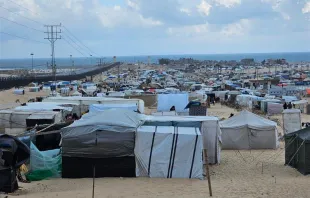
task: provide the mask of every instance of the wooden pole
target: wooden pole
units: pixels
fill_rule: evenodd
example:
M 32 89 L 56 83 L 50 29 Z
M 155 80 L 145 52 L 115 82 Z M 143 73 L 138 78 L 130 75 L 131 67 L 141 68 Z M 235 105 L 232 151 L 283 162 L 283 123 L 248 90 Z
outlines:
M 94 192 L 95 188 L 95 164 L 93 167 L 93 180 L 92 193 L 92 198 L 96 197 L 95 196 Z
M 209 192 L 209 194 L 212 198 L 212 191 L 211 182 L 209 169 L 208 158 L 207 150 L 205 149 L 204 148 L 204 152 L 206 167 L 206 174 L 208 182 Z

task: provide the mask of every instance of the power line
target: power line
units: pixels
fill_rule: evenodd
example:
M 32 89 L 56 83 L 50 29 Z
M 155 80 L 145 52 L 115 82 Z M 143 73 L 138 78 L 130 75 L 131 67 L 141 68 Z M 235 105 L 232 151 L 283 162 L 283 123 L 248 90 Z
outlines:
M 41 25 L 45 25 L 42 23 L 37 21 L 30 18 L 24 16 L 18 13 L 8 9 L 2 6 L 0 6 L 2 8 L 6 10 L 7 10 L 7 11 L 20 16 L 34 22 L 40 24 Z
M 84 52 L 85 52 L 83 48 L 79 45 L 68 35 L 67 34 L 67 38 L 73 43 L 80 49 L 80 53 L 84 56 L 85 56 L 87 57 L 88 56 L 83 53 L 81 53 L 81 51 Z M 67 41 L 68 43 L 68 40 Z M 76 49 L 76 48 L 75 47 L 75 49 Z M 87 54 L 87 53 L 86 52 L 86 54 Z
M 90 51 L 88 52 L 92 52 L 91 53 L 99 56 L 97 53 L 93 52 L 90 48 L 83 44 L 81 40 L 80 40 L 75 36 L 64 26 L 63 25 L 64 29 L 66 29 L 68 33 L 78 41 L 86 48 Z
M 9 1 L 19 6 L 20 7 L 21 7 L 37 15 L 41 15 L 37 13 L 19 4 L 11 0 L 6 0 Z
M 79 52 L 79 53 L 87 58 L 88 58 L 87 55 L 86 57 L 84 53 L 83 53 L 74 46 L 69 42 L 65 39 L 62 39 L 65 41 L 73 48 Z
M 20 36 L 5 32 L 3 32 L 1 31 L 0 33 L 3 34 L 9 35 L 15 37 L 30 41 L 41 43 L 45 44 L 49 44 L 41 41 L 39 41 L 35 40 Z
M 8 21 L 19 25 L 25 27 L 39 32 L 44 33 L 44 31 L 39 30 L 28 26 L 23 24 L 21 24 L 17 22 L 11 20 L 3 17 L 0 17 L 0 18 Z

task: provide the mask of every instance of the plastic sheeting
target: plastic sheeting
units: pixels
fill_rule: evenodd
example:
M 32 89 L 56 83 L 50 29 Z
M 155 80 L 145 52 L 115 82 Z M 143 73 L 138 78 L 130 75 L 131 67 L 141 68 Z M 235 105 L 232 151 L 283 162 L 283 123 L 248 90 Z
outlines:
M 116 109 L 127 109 L 132 111 L 136 111 L 138 110 L 138 106 L 135 104 L 93 104 L 89 106 L 89 111 L 90 113 L 95 112 L 105 111 L 106 110 L 115 108 Z
M 267 109 L 268 115 L 270 115 L 281 114 L 283 110 L 283 106 L 282 104 L 269 102 L 268 104 L 267 102 Z
M 202 137 L 200 133 L 199 128 L 187 127 L 159 126 L 142 126 L 137 129 L 135 150 L 136 162 L 136 177 L 147 177 L 155 178 L 153 177 L 166 178 L 194 178 L 203 179 L 202 147 Z
M 38 87 L 29 87 L 29 92 L 39 92 L 40 90 L 40 88 Z
M 171 111 L 167 112 L 156 112 L 152 113 L 152 115 L 157 116 L 174 116 L 178 115 L 176 111 Z
M 257 101 L 261 101 L 263 98 L 257 96 L 249 95 L 238 95 L 236 98 L 237 103 L 242 106 L 248 106 L 250 102 Z
M 34 112 L 31 111 L 27 112 L 20 112 L 9 110 L 1 110 L 0 113 L 0 128 L 26 128 L 26 120 L 30 115 L 34 113 Z
M 222 142 L 223 140 L 222 148 L 225 149 L 276 149 L 279 145 L 277 133 L 277 124 L 274 122 L 256 115 L 247 111 L 243 111 L 238 115 L 234 116 L 224 121 L 220 122 L 220 126 L 222 131 Z
M 24 95 L 25 91 L 24 89 L 15 89 L 13 92 L 14 94 L 19 95 Z
M 60 177 L 61 175 L 61 169 L 62 159 L 60 149 L 57 149 L 45 151 L 39 151 L 36 146 L 32 143 L 31 143 L 30 147 L 31 151 L 30 156 L 30 172 L 25 176 L 31 181 L 36 181 L 45 179 L 51 177 Z
M 203 149 L 206 149 L 208 154 L 208 162 L 211 164 L 215 164 L 220 163 L 221 141 L 221 130 L 219 126 L 219 122 L 218 118 L 214 117 L 206 116 L 181 116 L 183 117 L 177 116 L 148 116 L 144 115 L 143 120 L 145 121 L 144 125 L 155 126 L 165 126 L 188 127 L 196 127 L 200 128 L 201 133 L 203 137 Z
M 34 102 L 32 103 L 27 103 L 26 106 L 20 106 L 15 108 L 15 110 L 20 111 L 52 111 L 56 109 L 59 110 L 63 110 L 71 112 L 73 108 L 71 107 L 60 106 L 62 105 L 58 103 L 40 102 Z
M 166 111 L 170 111 L 171 106 L 175 106 L 176 111 L 179 112 L 188 112 L 188 109 L 185 109 L 185 108 L 189 101 L 189 97 L 187 93 L 185 94 L 181 93 L 183 94 L 158 94 L 157 103 L 158 103 L 157 107 L 157 111 L 159 112 Z
M 79 105 L 80 105 L 80 114 L 82 114 L 84 109 L 82 110 L 83 107 L 93 104 L 138 104 L 139 110 L 142 113 L 144 113 L 144 101 L 140 99 L 128 99 L 118 98 L 98 97 L 81 97 L 77 96 L 75 97 L 49 97 L 44 99 L 43 101 L 46 102 L 68 103 L 73 103 Z
M 288 134 L 299 130 L 302 128 L 301 123 L 301 111 L 298 109 L 287 109 L 283 111 L 283 128 L 284 134 Z
M 285 102 L 289 102 L 298 101 L 297 97 L 295 96 L 282 96 L 282 98 Z
M 106 158 L 113 157 L 117 157 L 132 156 L 134 153 L 134 141 L 136 129 L 142 124 L 142 122 L 138 114 L 129 110 L 123 109 L 110 109 L 103 112 L 90 113 L 86 116 L 83 116 L 80 120 L 76 121 L 71 125 L 62 129 L 62 140 L 63 156 L 70 157 Z

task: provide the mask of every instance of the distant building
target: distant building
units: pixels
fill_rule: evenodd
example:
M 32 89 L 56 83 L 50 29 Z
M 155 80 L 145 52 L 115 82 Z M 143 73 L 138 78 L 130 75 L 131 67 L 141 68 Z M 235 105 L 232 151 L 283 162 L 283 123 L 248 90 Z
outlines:
M 250 65 L 255 63 L 255 62 L 253 58 L 248 58 L 246 59 L 242 59 L 240 62 L 241 64 L 246 65 Z

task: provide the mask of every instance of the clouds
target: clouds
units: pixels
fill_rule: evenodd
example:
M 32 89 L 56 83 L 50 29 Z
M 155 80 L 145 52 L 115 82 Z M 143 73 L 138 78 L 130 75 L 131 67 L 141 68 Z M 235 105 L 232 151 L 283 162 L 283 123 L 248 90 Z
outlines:
M 310 0 L 304 0 L 112 0 L 17 0 L 13 3 L 7 0 L 0 0 L 0 5 L 7 9 L 0 8 L 1 12 L 0 16 L 31 27 L 44 31 L 43 24 L 57 24 L 61 23 L 73 32 L 83 43 L 104 56 L 113 55 L 126 55 L 151 53 L 155 54 L 180 52 L 187 53 L 227 53 L 267 51 L 273 50 L 280 51 L 298 51 L 309 50 L 310 34 Z M 10 57 L 14 56 L 23 57 L 23 51 L 29 51 L 29 49 L 19 49 L 17 54 L 14 51 L 17 45 L 23 45 L 35 50 L 42 57 L 47 57 L 49 53 L 48 46 L 44 47 L 40 44 L 22 40 L 8 36 L 1 35 L 1 57 Z M 2 31 L 37 40 L 43 41 L 44 34 L 0 19 Z M 76 50 L 62 41 L 57 42 L 57 54 L 64 57 L 71 53 L 75 56 L 82 56 Z M 260 42 L 271 43 L 275 40 L 279 43 L 270 48 Z M 68 33 L 63 29 L 63 38 L 67 39 Z M 210 47 L 205 48 L 206 44 Z
M 233 6 L 237 5 L 241 4 L 241 0 L 214 0 L 217 5 L 220 5 L 228 8 L 235 7 Z
M 307 14 L 305 13 L 310 13 L 310 0 L 309 3 L 308 1 L 302 9 L 302 13 Z
M 102 4 L 98 1 L 94 1 L 93 3 L 94 7 L 92 11 L 95 15 L 100 21 L 103 27 L 107 28 L 124 27 L 148 27 L 159 26 L 163 24 L 161 21 L 152 19 L 151 17 L 145 17 L 138 12 L 139 8 L 137 4 L 134 2 L 129 0 L 127 1 L 128 7 L 125 6 L 121 7 L 120 5 L 116 5 L 112 7 Z
M 202 15 L 208 16 L 212 7 L 211 5 L 204 0 L 201 1 L 201 2 L 197 7 L 198 12 Z

